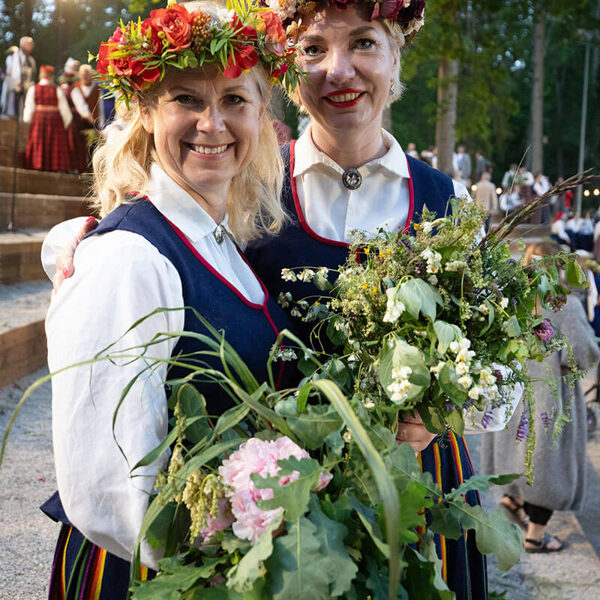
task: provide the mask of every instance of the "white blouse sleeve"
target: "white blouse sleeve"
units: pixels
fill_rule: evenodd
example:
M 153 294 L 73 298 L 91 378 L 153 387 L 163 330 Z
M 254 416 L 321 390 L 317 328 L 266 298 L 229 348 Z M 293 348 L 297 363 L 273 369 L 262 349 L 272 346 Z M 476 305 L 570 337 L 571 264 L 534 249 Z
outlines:
M 23 113 L 23 121 L 26 123 L 30 123 L 32 119 L 35 109 L 35 86 L 31 86 L 26 94 Z
M 78 87 L 74 87 L 71 93 L 71 99 L 75 107 L 75 108 L 82 118 L 86 119 L 92 116 L 87 103 L 84 98 L 82 93 Z
M 127 331 L 136 321 L 158 307 L 177 308 L 183 305 L 181 281 L 173 265 L 142 237 L 129 232 L 117 231 L 83 240 L 75 255 L 75 274 L 63 284 L 51 304 L 46 321 L 50 372 L 66 369 L 52 377 L 53 439 L 58 488 L 67 517 L 91 541 L 125 560 L 131 560 L 158 470 L 167 466 L 167 452 L 150 465 L 132 471 L 133 466 L 164 439 L 168 430 L 168 415 L 164 383 L 167 367 L 163 362 L 156 368 L 145 372 L 136 382 L 120 407 L 113 428 L 113 419 L 123 389 L 151 360 L 105 360 L 68 369 L 73 364 L 92 359 L 96 353 L 113 343 L 112 353 L 149 342 L 157 332 L 182 331 L 184 321 L 183 311 L 169 311 L 156 314 L 131 331 Z M 150 347 L 147 356 L 162 359 L 170 357 L 177 338 Z M 141 563 L 155 569 L 161 554 L 143 542 L 141 550 Z
M 85 222 L 87 217 L 77 217 L 58 224 L 51 228 L 44 240 L 41 251 L 41 259 L 42 265 L 49 279 L 52 279 L 56 272 L 56 261 L 59 254 L 76 236 Z
M 73 116 L 68 104 L 68 102 L 62 90 L 58 86 L 56 89 L 58 107 L 65 129 L 68 128 L 72 120 Z

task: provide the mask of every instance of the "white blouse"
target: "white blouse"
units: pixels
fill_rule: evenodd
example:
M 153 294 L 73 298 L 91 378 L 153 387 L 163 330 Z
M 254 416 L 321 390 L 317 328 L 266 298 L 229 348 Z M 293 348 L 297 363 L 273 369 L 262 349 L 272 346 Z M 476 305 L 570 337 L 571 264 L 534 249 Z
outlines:
M 319 236 L 332 240 L 350 242 L 353 229 L 375 233 L 380 228 L 395 232 L 404 227 L 409 212 L 409 185 L 410 173 L 406 156 L 397 140 L 383 129 L 384 144 L 389 148 L 385 155 L 357 168 L 363 179 L 360 188 L 351 191 L 342 184 L 343 168 L 314 145 L 310 125 L 296 142 L 294 173 L 300 203 L 307 223 Z M 467 189 L 459 181 L 453 181 L 456 197 L 469 196 Z
M 333 241 L 350 242 L 352 230 L 376 233 L 379 228 L 396 231 L 404 227 L 408 216 L 409 204 L 409 185 L 410 173 L 406 156 L 399 144 L 391 134 L 382 129 L 384 143 L 389 148 L 385 155 L 357 168 L 363 179 L 360 187 L 356 190 L 349 190 L 343 185 L 341 175 L 345 170 L 313 144 L 310 125 L 296 142 L 294 174 L 299 201 L 305 219 L 310 228 L 320 236 Z M 491 432 L 504 429 L 519 402 L 523 392 L 522 386 L 518 385 L 513 388 L 506 404 L 493 410 L 487 426 L 483 428 L 482 421 L 485 413 L 471 409 L 465 413 L 465 433 Z M 457 197 L 470 197 L 465 185 L 453 180 L 454 192 Z
M 66 130 L 71 122 L 73 117 L 66 98 L 61 88 L 56 86 L 57 103 L 57 107 L 65 128 Z M 31 86 L 27 92 L 25 99 L 23 115 L 23 121 L 29 123 L 31 122 L 36 108 L 35 97 L 35 86 Z M 43 79 L 38 83 L 43 86 L 50 85 L 50 83 L 47 79 Z
M 46 320 L 50 372 L 67 369 L 52 378 L 53 412 L 53 438 L 58 487 L 66 513 L 74 525 L 91 541 L 125 560 L 131 559 L 158 469 L 166 467 L 167 453 L 150 465 L 131 472 L 132 467 L 163 440 L 168 431 L 166 395 L 164 388 L 166 364 L 148 371 L 136 382 L 120 408 L 113 433 L 113 415 L 124 387 L 146 364 L 141 360 L 117 366 L 106 360 L 73 368 L 66 367 L 92 359 L 96 353 L 112 344 L 111 353 L 149 342 L 157 332 L 182 331 L 184 324 L 184 311 L 160 312 L 128 332 L 135 322 L 158 307 L 183 308 L 182 283 L 174 266 L 140 235 L 124 231 L 113 231 L 83 240 L 75 253 L 75 274 L 65 281 L 52 301 Z M 180 229 L 201 255 L 251 302 L 263 303 L 263 289 L 229 237 L 219 245 L 212 234 L 217 223 L 155 164 L 152 169 L 152 188 L 149 196 L 156 208 Z M 41 250 L 47 274 L 52 275 L 57 252 L 71 240 L 81 224 L 80 219 L 57 226 L 51 230 Z M 150 348 L 148 356 L 162 359 L 169 358 L 178 339 L 174 338 Z M 143 543 L 141 554 L 142 564 L 156 569 L 160 553 Z

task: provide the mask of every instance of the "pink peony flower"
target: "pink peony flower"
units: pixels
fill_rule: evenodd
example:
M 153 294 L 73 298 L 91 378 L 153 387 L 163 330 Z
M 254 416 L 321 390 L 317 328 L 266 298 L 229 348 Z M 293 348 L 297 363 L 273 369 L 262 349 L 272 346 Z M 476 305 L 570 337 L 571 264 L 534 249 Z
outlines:
M 274 441 L 266 441 L 252 438 L 240 446 L 219 468 L 219 475 L 223 483 L 231 487 L 228 496 L 235 521 L 232 526 L 234 534 L 241 539 L 247 539 L 255 544 L 267 527 L 280 516 L 282 509 L 262 510 L 256 504 L 257 500 L 270 500 L 274 492 L 270 489 L 257 489 L 251 478 L 251 474 L 257 474 L 264 478 L 276 475 L 280 469 L 276 461 L 295 456 L 298 460 L 309 458 L 309 454 L 287 437 L 281 437 Z M 322 473 L 316 491 L 323 489 L 333 477 L 330 473 Z M 298 471 L 280 478 L 279 484 L 283 485 L 296 480 L 299 476 Z
M 217 531 L 223 531 L 232 525 L 234 519 L 229 502 L 225 499 L 218 499 L 218 514 L 215 518 L 209 513 L 206 518 L 207 522 L 205 528 L 204 526 L 201 532 L 201 539 L 202 543 L 208 541 Z

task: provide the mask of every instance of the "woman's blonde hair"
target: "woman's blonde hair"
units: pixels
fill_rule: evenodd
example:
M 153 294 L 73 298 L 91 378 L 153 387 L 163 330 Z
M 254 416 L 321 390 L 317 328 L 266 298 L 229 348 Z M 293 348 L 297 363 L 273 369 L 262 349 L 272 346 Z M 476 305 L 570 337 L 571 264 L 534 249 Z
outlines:
M 227 200 L 228 224 L 236 238 L 242 244 L 268 233 L 278 233 L 286 217 L 281 204 L 280 195 L 283 178 L 283 164 L 279 151 L 276 134 L 266 109 L 260 123 L 256 123 L 260 128 L 256 155 L 245 168 L 232 179 Z M 135 194 L 130 200 L 138 199 L 148 192 L 151 164 L 156 161 L 153 136 L 145 130 L 142 122 L 141 111 L 146 110 L 161 91 L 161 83 L 147 91 L 141 102 L 131 106 L 132 115 L 127 127 L 111 136 L 109 140 L 96 150 L 93 157 L 94 185 L 94 205 L 102 217 L 124 202 L 127 196 Z M 266 72 L 259 64 L 248 72 L 256 83 L 262 102 L 267 106 L 271 91 Z

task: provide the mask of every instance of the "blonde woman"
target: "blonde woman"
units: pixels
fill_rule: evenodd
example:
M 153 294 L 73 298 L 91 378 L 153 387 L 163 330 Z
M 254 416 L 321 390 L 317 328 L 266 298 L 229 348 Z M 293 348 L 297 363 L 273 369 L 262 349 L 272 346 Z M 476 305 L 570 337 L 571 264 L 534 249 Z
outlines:
M 241 38 L 246 48 L 250 46 L 257 60 L 244 71 L 202 50 L 194 51 L 199 65 L 189 69 L 179 60 L 195 41 L 191 24 L 210 22 L 214 36 L 236 41 L 231 32 L 260 28 L 263 16 L 254 10 L 236 15 L 198 4 L 155 10 L 144 24 L 151 32 L 141 40 L 127 37 L 133 29 L 120 28 L 100 51 L 99 71 L 110 73 L 109 85 L 135 101 L 130 126 L 113 136 L 94 156 L 97 207 L 104 218 L 96 231 L 81 242 L 75 254 L 76 272 L 54 296 L 46 321 L 49 366 L 52 372 L 87 359 L 117 340 L 112 352 L 148 343 L 158 332 L 207 331 L 189 310 L 159 312 L 128 331 L 131 325 L 157 308 L 197 307 L 214 327 L 225 332 L 227 339 L 260 379 L 265 377 L 266 359 L 280 329 L 289 323 L 252 271 L 233 240 L 247 240 L 276 232 L 285 216 L 278 201 L 282 172 L 275 134 L 266 110 L 269 94 L 269 77 L 290 58 L 268 50 L 281 40 L 281 23 L 273 21 L 252 39 Z M 54 452 L 59 493 L 43 506 L 47 513 L 64 524 L 58 541 L 49 598 L 105 599 L 118 600 L 126 598 L 131 558 L 158 471 L 168 463 L 168 453 L 132 472 L 131 467 L 164 439 L 170 426 L 165 387 L 166 365 L 147 371 L 137 380 L 112 422 L 123 388 L 140 371 L 140 362 L 116 365 L 104 360 L 91 366 L 67 370 L 52 379 Z M 131 66 L 138 58 L 129 55 L 129 75 L 114 53 L 149 41 L 157 40 L 157 47 L 149 49 L 147 61 L 164 60 L 163 71 L 154 72 L 151 65 Z M 150 354 L 159 359 L 203 349 L 202 344 L 188 337 L 171 339 L 152 347 Z M 206 399 L 208 413 L 217 416 L 233 403 L 216 385 L 201 381 L 196 385 Z M 142 577 L 156 567 L 161 553 L 144 542 L 141 549 Z M 172 52 L 162 53 L 170 43 Z

